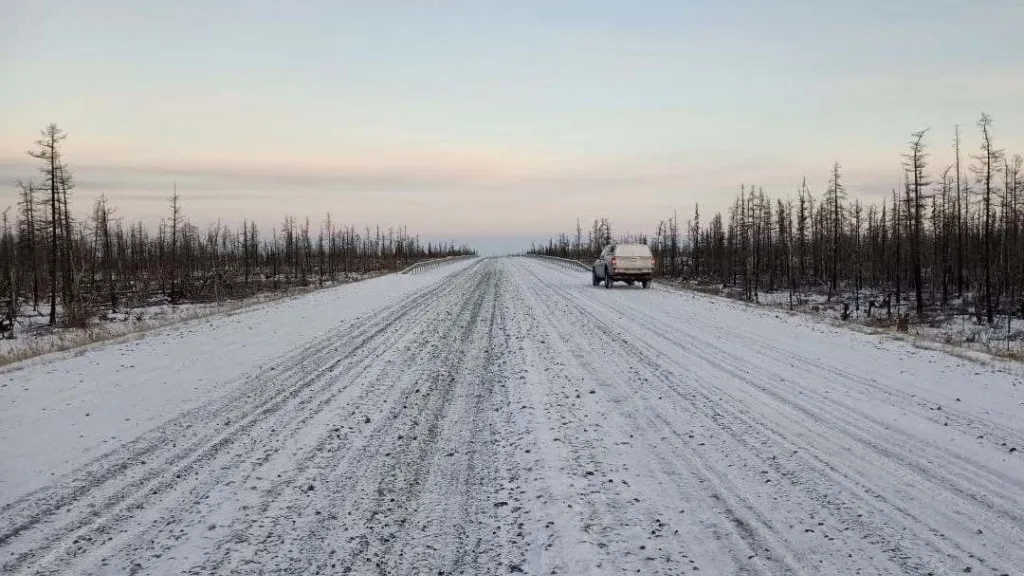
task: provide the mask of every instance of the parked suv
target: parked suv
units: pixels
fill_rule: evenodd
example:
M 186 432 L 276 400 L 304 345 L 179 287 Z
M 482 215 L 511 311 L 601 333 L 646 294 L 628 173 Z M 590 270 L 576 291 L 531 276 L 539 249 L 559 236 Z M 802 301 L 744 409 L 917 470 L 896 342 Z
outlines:
M 632 286 L 639 280 L 645 290 L 650 287 L 655 261 L 648 245 L 642 244 L 607 245 L 592 266 L 592 278 L 593 286 L 598 286 L 602 281 L 606 288 L 611 288 L 615 281 L 620 281 Z

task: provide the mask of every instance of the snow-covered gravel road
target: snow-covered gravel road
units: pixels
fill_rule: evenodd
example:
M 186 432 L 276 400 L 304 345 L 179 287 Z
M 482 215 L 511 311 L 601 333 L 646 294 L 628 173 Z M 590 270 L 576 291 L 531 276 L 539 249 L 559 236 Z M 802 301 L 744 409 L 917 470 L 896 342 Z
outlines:
M 1017 376 L 941 354 L 723 300 L 667 290 L 591 288 L 588 274 L 530 258 L 459 262 L 415 275 L 381 278 L 23 366 L 0 375 L 0 574 L 562 574 L 1024 574 L 1024 385 Z

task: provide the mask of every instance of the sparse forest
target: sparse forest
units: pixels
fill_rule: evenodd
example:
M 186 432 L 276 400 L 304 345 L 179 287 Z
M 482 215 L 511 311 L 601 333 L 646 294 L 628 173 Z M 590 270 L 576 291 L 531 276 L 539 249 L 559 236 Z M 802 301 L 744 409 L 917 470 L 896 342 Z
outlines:
M 912 133 L 902 159 L 903 181 L 876 204 L 848 197 L 841 164 L 835 163 L 825 188 L 816 195 L 804 180 L 792 194 L 774 197 L 758 185 L 743 185 L 726 215 L 716 213 L 704 223 L 698 206 L 685 226 L 676 215 L 659 223 L 649 242 L 657 259 L 657 275 L 721 289 L 744 299 L 758 302 L 766 293 L 783 294 L 791 308 L 813 294 L 850 305 L 847 314 L 911 315 L 922 320 L 937 312 L 972 315 L 980 322 L 991 324 L 998 315 L 1024 318 L 1024 158 L 1002 151 L 995 142 L 992 118 L 983 113 L 976 125 L 977 149 L 966 149 L 959 126 L 952 142 L 930 143 L 928 129 Z M 644 237 L 616 238 L 607 219 L 599 219 L 585 232 L 577 222 L 576 231 L 531 248 L 530 253 L 574 259 L 589 263 L 610 240 L 648 242 Z M 929 161 L 929 146 L 950 146 L 956 160 L 949 166 L 933 166 Z
M 363 274 L 397 270 L 422 260 L 472 254 L 471 248 L 447 243 L 425 243 L 402 227 L 384 230 L 339 225 L 329 212 L 320 222 L 285 216 L 279 226 L 266 231 L 250 220 L 235 224 L 237 228 L 217 222 L 203 229 L 186 215 L 186 208 L 176 190 L 169 190 L 167 216 L 155 230 L 122 217 L 105 197 L 100 197 L 83 218 L 73 210 L 74 175 L 62 152 L 66 134 L 54 123 L 44 129 L 29 154 L 39 162 L 39 176 L 18 181 L 19 202 L 4 209 L 0 234 L 0 292 L 5 303 L 1 329 L 10 336 L 19 313 L 46 314 L 50 326 L 80 327 L 104 311 L 116 311 L 157 303 L 205 302 L 245 297 L 261 292 L 300 286 L 318 286 L 343 279 L 347 274 Z

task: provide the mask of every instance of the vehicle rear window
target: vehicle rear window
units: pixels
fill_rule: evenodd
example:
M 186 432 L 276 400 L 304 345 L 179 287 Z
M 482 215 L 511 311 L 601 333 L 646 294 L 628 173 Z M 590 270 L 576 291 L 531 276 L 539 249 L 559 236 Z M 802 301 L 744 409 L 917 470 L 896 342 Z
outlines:
M 636 256 L 651 256 L 650 248 L 646 245 L 623 245 L 615 247 L 614 255 L 627 257 Z

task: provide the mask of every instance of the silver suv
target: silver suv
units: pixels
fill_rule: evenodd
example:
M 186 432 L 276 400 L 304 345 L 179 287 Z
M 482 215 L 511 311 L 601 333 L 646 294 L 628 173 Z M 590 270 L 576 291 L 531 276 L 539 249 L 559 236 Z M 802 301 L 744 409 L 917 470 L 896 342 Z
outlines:
M 639 280 L 645 290 L 650 287 L 655 261 L 648 245 L 642 244 L 625 244 L 613 245 L 605 247 L 598 259 L 594 263 L 592 267 L 592 280 L 593 286 L 598 286 L 602 281 L 606 288 L 611 288 L 615 281 L 621 281 L 632 286 Z

